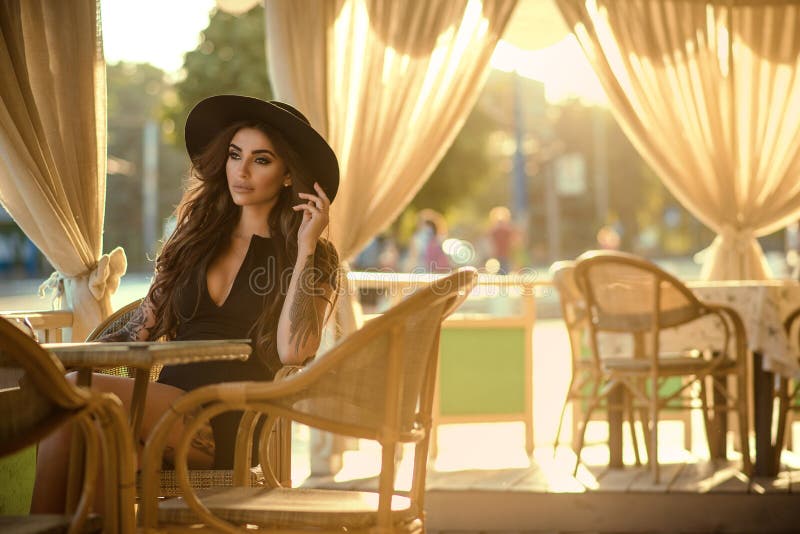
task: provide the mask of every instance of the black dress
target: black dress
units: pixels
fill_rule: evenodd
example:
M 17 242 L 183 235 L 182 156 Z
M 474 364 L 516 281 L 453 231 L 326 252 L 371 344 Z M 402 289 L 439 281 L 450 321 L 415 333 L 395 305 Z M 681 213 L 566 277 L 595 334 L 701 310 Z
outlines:
M 191 283 L 176 295 L 179 320 L 175 340 L 232 339 L 251 338 L 250 331 L 264 307 L 279 284 L 274 244 L 270 238 L 253 235 L 243 262 L 233 282 L 229 295 L 221 306 L 217 306 L 209 295 L 205 276 L 199 276 L 200 284 Z M 232 381 L 272 380 L 273 375 L 254 353 L 248 361 L 216 361 L 167 366 L 162 369 L 158 381 L 187 391 L 209 384 Z M 235 439 L 241 412 L 228 412 L 211 419 L 215 443 L 215 468 L 220 469 L 232 469 Z

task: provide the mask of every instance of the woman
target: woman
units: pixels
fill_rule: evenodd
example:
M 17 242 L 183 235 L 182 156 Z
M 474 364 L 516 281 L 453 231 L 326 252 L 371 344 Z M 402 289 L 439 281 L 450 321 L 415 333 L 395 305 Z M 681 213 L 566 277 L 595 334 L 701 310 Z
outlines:
M 148 294 L 134 316 L 121 330 L 104 337 L 103 341 L 187 340 L 251 338 L 254 352 L 247 362 L 210 362 L 164 367 L 157 382 L 149 386 L 142 428 L 144 439 L 174 399 L 190 389 L 217 382 L 260 379 L 269 381 L 282 365 L 299 364 L 314 356 L 318 348 L 325 315 L 337 287 L 338 257 L 332 245 L 321 237 L 328 224 L 329 207 L 337 192 L 339 172 L 335 154 L 299 111 L 286 104 L 233 95 L 219 95 L 203 100 L 189 114 L 186 125 L 186 145 L 192 164 L 189 186 L 176 211 L 177 225 L 156 260 L 155 277 Z M 68 432 L 64 432 L 40 444 L 33 512 L 58 512 L 62 506 L 66 475 Z M 233 460 L 233 446 L 240 414 L 232 413 L 213 418 L 211 424 L 196 434 L 189 457 L 191 468 L 231 468 Z M 131 379 L 98 374 L 93 377 L 93 388 L 114 393 L 129 407 L 133 384 Z M 184 429 L 178 425 L 169 440 L 175 445 Z

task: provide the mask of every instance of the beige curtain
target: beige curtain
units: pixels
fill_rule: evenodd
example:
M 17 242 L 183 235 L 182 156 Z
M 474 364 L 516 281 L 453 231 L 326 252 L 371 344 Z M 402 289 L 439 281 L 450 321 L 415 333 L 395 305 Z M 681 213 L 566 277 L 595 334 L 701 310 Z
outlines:
M 800 5 L 787 1 L 605 0 L 556 0 L 594 68 L 608 96 L 616 118 L 634 144 L 680 202 L 718 235 L 709 249 L 702 276 L 712 279 L 759 279 L 771 276 L 756 238 L 775 231 L 800 218 L 800 78 Z
M 444 0 L 420 2 L 395 2 L 376 0 L 341 0 L 321 2 L 314 0 L 272 0 L 266 3 L 268 62 L 276 97 L 299 107 L 328 140 L 339 157 L 342 178 L 338 196 L 331 210 L 331 237 L 343 258 L 349 259 L 398 216 L 431 174 L 459 131 L 482 88 L 493 51 L 517 0 Z
M 98 6 L 94 0 L 73 0 L 66 2 L 47 0 L 4 0 L 0 5 L 0 161 L 0 201 L 26 234 L 59 271 L 47 282 L 66 291 L 66 304 L 74 310 L 72 338 L 81 341 L 92 327 L 111 311 L 109 297 L 115 291 L 127 266 L 122 248 L 101 257 L 105 193 L 106 122 L 105 109 L 105 72 Z
M 370 0 L 265 0 L 268 65 L 276 98 L 298 106 L 332 146 L 340 160 L 341 184 L 332 208 L 330 236 L 343 259 L 349 259 L 398 216 L 431 174 L 458 132 L 478 96 L 486 77 L 490 58 L 517 0 L 436 0 L 413 2 Z M 335 474 L 343 444 L 327 435 L 312 434 L 311 470 L 313 474 Z M 351 288 L 340 294 L 336 314 L 337 336 L 328 327 L 324 345 L 331 346 L 337 337 L 358 327 Z

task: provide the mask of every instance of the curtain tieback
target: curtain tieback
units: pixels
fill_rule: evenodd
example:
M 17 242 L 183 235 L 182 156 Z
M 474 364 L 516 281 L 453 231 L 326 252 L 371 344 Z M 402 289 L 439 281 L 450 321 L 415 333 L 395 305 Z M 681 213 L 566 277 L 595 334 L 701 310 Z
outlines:
M 102 255 L 94 267 L 73 277 L 68 277 L 57 271 L 53 272 L 48 279 L 39 286 L 39 296 L 44 297 L 49 291 L 52 302 L 64 295 L 64 280 L 69 279 L 77 280 L 88 277 L 88 287 L 95 299 L 99 301 L 106 292 L 113 294 L 118 289 L 121 277 L 127 272 L 127 259 L 124 251 L 121 247 L 117 247 L 108 254 Z
M 719 233 L 722 243 L 733 249 L 737 252 L 743 254 L 748 251 L 755 236 L 755 235 L 751 228 L 747 228 L 737 229 L 730 225 L 723 225 Z

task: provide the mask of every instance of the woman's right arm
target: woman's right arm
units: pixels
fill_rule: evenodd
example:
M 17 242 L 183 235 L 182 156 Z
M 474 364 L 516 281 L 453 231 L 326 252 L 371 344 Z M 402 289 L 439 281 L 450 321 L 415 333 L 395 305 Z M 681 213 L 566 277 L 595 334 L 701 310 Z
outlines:
M 150 331 L 155 325 L 155 307 L 151 299 L 150 293 L 148 294 L 126 324 L 119 330 L 107 334 L 98 338 L 97 341 L 104 342 L 150 341 Z

